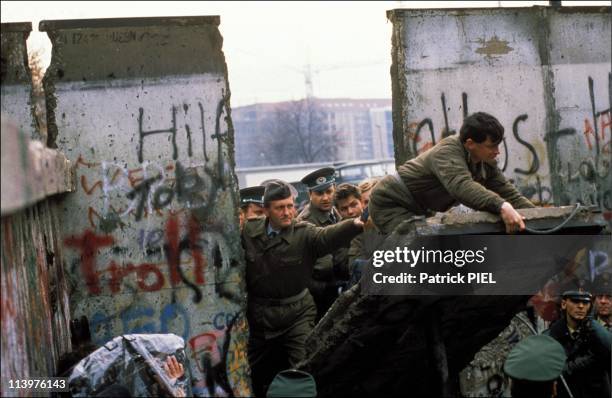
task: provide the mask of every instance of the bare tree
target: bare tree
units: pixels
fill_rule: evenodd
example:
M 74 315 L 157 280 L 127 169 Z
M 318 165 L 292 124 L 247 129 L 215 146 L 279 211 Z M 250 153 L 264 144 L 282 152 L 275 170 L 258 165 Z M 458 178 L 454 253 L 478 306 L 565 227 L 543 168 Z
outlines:
M 266 130 L 263 136 L 262 144 L 266 148 L 259 148 L 267 155 L 267 159 L 270 164 L 310 163 L 317 162 L 333 161 L 334 153 L 333 141 L 326 120 L 326 114 L 311 98 L 279 104 L 272 117 L 265 122 Z

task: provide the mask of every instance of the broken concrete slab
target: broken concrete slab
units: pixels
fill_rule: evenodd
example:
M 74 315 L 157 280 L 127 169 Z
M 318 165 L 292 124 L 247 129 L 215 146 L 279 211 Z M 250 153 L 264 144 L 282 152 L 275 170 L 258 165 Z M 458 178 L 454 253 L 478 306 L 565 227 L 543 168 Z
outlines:
M 319 396 L 396 395 L 408 393 L 418 396 L 449 396 L 459 391 L 459 374 L 481 348 L 496 337 L 509 323 L 516 313 L 524 310 L 531 295 L 463 295 L 406 295 L 400 296 L 363 294 L 363 278 L 360 283 L 341 295 L 314 329 L 307 342 L 307 357 L 298 367 L 311 373 L 317 379 Z M 415 235 L 436 236 L 464 233 L 503 233 L 504 229 L 497 216 L 475 212 L 461 215 L 439 215 L 435 218 L 401 224 L 395 232 L 373 246 L 377 248 L 398 247 L 409 244 Z M 607 225 L 601 213 L 585 209 L 575 214 L 575 224 L 567 228 L 575 233 L 599 234 Z M 548 229 L 560 224 L 573 212 L 572 207 L 531 209 L 526 214 L 530 222 L 540 222 L 541 227 Z M 522 275 L 533 284 L 543 286 L 554 274 L 552 270 L 533 269 L 534 275 Z M 523 266 L 540 264 L 526 259 Z
M 2 113 L 1 144 L 1 178 L 2 182 L 1 199 L 1 213 L 3 217 L 28 207 L 39 201 L 52 195 L 74 191 L 75 185 L 72 167 L 70 161 L 60 152 L 46 147 L 39 141 L 33 141 L 24 133 L 6 116 Z

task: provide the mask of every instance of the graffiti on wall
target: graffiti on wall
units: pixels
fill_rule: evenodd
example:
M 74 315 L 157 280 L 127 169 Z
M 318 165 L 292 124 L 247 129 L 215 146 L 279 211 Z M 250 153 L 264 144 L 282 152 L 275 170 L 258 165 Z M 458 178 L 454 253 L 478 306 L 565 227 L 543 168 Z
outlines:
M 565 187 L 559 200 L 560 204 L 565 205 L 579 201 L 583 204 L 596 205 L 604 211 L 604 215 L 608 220 L 612 219 L 612 189 L 609 185 L 612 154 L 611 144 L 612 136 L 612 120 L 610 108 L 603 108 L 595 102 L 593 79 L 589 76 L 587 82 L 587 87 L 591 104 L 590 114 L 584 114 L 584 126 L 565 126 L 556 131 L 537 134 L 531 131 L 524 131 L 521 126 L 529 119 L 529 114 L 523 113 L 515 116 L 511 128 L 505 127 L 511 134 L 506 134 L 500 148 L 499 167 L 514 182 L 521 193 L 537 205 L 552 205 L 554 201 L 550 173 L 544 165 L 548 164 L 547 140 L 558 153 L 559 164 L 554 166 L 552 172 L 558 176 Z M 449 124 L 448 105 L 445 93 L 441 93 L 440 99 L 441 103 L 443 126 L 439 127 L 435 126 L 432 117 L 426 117 L 417 122 L 409 123 L 403 141 L 410 147 L 404 148 L 408 153 L 419 154 L 429 149 L 441 139 L 458 133 L 458 129 L 453 129 Z M 583 154 L 580 159 L 564 156 L 560 144 L 563 139 L 580 137 L 578 150 Z M 513 155 L 510 148 L 518 149 L 529 154 L 525 160 L 525 164 L 509 169 L 509 160 Z M 461 96 L 461 106 L 463 119 L 467 116 L 469 108 L 468 94 L 464 91 Z
M 113 156 L 112 160 L 100 159 L 101 154 L 79 154 L 76 162 L 76 175 L 83 212 L 77 231 L 64 237 L 64 245 L 72 256 L 70 273 L 80 279 L 78 311 L 88 313 L 94 342 L 101 344 L 117 335 L 129 333 L 174 333 L 185 338 L 196 395 L 202 396 L 249 395 L 245 354 L 238 351 L 246 349 L 246 324 L 242 314 L 237 229 L 231 226 L 234 216 L 231 201 L 230 178 L 225 159 L 229 137 L 224 120 L 226 102 L 224 98 L 215 105 L 216 112 L 208 117 L 203 103 L 173 105 L 169 107 L 168 124 L 160 126 L 150 125 L 152 110 L 140 106 L 135 113 L 134 126 L 128 131 L 134 144 L 125 156 L 126 160 Z

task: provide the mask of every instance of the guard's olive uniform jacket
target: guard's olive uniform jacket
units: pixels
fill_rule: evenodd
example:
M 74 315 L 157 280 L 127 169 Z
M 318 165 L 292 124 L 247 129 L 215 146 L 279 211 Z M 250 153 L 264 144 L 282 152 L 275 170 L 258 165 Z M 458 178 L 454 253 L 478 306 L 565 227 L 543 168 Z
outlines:
M 331 252 L 337 247 L 348 245 L 351 240 L 362 231 L 361 227 L 355 225 L 353 220 L 346 220 L 326 228 L 317 227 L 309 223 L 293 221 L 291 225 L 274 238 L 268 238 L 266 230 L 267 226 L 265 217 L 247 221 L 242 234 L 242 241 L 245 252 L 247 265 L 246 272 L 247 290 L 250 297 L 281 299 L 296 295 L 305 289 L 312 272 L 316 259 Z
M 456 134 L 442 140 L 432 148 L 398 167 L 397 174 L 385 177 L 373 190 L 369 205 L 370 215 L 378 228 L 385 233 L 389 233 L 401 222 L 413 215 L 425 215 L 430 210 L 442 212 L 459 203 L 477 210 L 485 210 L 499 215 L 502 203 L 507 200 L 514 208 L 526 208 L 535 207 L 530 201 L 520 194 L 516 188 L 506 180 L 495 161 L 482 161 L 473 165 L 470 159 L 470 155 Z
M 313 278 L 318 281 L 334 282 L 335 277 L 343 277 L 348 278 L 348 259 L 347 255 L 348 249 L 348 244 L 347 247 L 337 247 L 333 253 L 322 257 L 315 262 L 313 273 Z M 336 221 L 335 222 L 330 219 L 330 215 L 323 212 L 309 203 L 298 216 L 296 220 L 308 222 L 319 227 L 326 227 L 335 224 L 343 219 L 335 207 L 332 207 L 331 212 Z
M 610 376 L 611 372 L 610 365 L 610 359 L 612 343 L 612 334 L 597 322 L 591 319 L 586 320 L 582 328 L 575 332 L 575 337 L 569 330 L 566 320 L 563 316 L 551 325 L 550 329 L 544 332 L 558 341 L 563 347 L 567 355 L 567 360 L 563 370 L 563 375 L 569 387 L 574 398 L 609 397 L 611 393 Z M 565 387 L 557 385 L 558 396 L 562 398 L 570 396 Z

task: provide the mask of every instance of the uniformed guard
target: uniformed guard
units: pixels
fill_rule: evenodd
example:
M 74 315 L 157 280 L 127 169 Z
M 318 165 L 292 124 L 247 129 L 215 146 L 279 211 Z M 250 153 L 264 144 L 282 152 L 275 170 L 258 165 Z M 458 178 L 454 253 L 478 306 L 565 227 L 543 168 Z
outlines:
M 595 296 L 595 316 L 597 321 L 609 331 L 612 331 L 612 291 L 611 274 L 608 272 L 604 272 L 596 278 L 593 284 L 593 292 Z
M 306 222 L 296 222 L 292 211 L 294 203 L 288 183 L 271 182 L 265 187 L 264 200 L 264 210 L 266 217 L 247 221 L 242 232 L 242 239 L 246 261 L 246 279 L 248 296 L 247 314 L 250 330 L 248 352 L 254 390 L 257 396 L 263 396 L 267 386 L 278 371 L 295 366 L 305 355 L 305 339 L 314 326 L 316 308 L 307 286 L 316 259 L 333 251 L 336 247 L 346 245 L 363 230 L 363 223 L 358 219 L 343 221 L 327 228 L 320 228 Z M 277 347 L 281 351 L 288 363 L 276 363 L 272 358 Z
M 308 222 L 320 227 L 324 227 L 338 223 L 343 218 L 334 206 L 335 182 L 335 169 L 330 166 L 313 171 L 300 180 L 308 189 L 310 202 L 298 216 L 298 220 Z M 338 287 L 342 284 L 342 280 L 348 280 L 348 247 L 341 247 L 332 253 L 321 258 L 315 263 L 313 273 L 309 283 L 309 289 L 314 298 L 317 309 L 317 322 L 320 320 L 338 296 Z
M 240 208 L 239 212 L 240 222 L 240 229 L 243 227 L 245 220 L 264 216 L 263 199 L 265 187 L 261 186 L 254 186 L 241 189 L 239 192 L 240 196 Z
M 297 189 L 291 183 L 287 183 L 291 191 L 292 196 L 294 200 L 293 216 L 294 218 L 298 216 L 297 205 L 296 201 L 299 194 Z M 285 182 L 279 179 L 270 179 L 263 181 L 260 185 L 264 187 L 270 183 L 272 182 L 281 183 L 285 183 Z
M 565 291 L 562 295 L 561 307 L 562 311 L 562 317 L 553 323 L 545 333 L 555 339 L 563 346 L 568 358 L 563 373 L 563 377 L 568 387 L 558 389 L 559 397 L 566 397 L 581 398 L 610 396 L 610 360 L 612 341 L 612 335 L 590 316 L 592 301 L 592 296 L 587 290 L 579 289 Z
M 516 398 L 526 397 L 541 398 L 549 398 L 556 396 L 557 386 L 556 380 L 562 373 L 567 357 L 563 348 L 557 341 L 549 336 L 537 335 L 527 337 L 518 343 L 510 352 L 504 364 L 504 371 L 511 379 L 511 397 Z
M 507 181 L 498 167 L 495 159 L 499 153 L 499 146 L 503 139 L 504 128 L 495 117 L 483 112 L 479 112 L 466 117 L 459 134 L 444 138 L 433 147 L 398 167 L 397 172 L 383 178 L 373 189 L 369 203 L 369 214 L 377 228 L 385 234 L 391 233 L 400 223 L 414 216 L 427 215 L 433 211 L 444 212 L 459 202 L 476 210 L 484 210 L 501 216 L 509 234 L 525 229 L 523 218 L 514 208 L 536 207 L 511 184 Z

